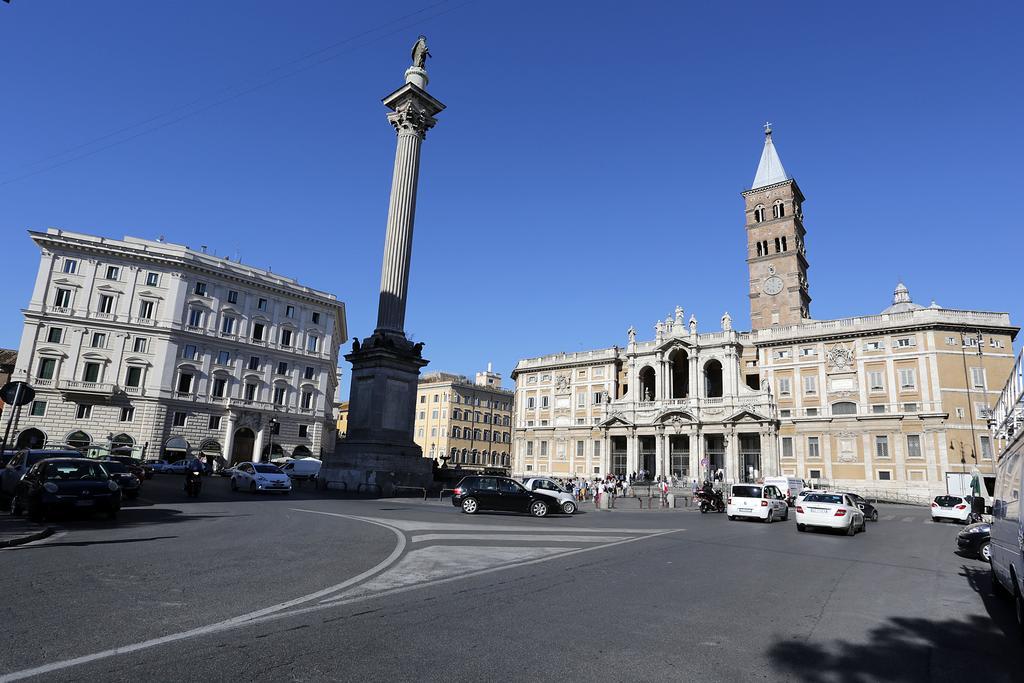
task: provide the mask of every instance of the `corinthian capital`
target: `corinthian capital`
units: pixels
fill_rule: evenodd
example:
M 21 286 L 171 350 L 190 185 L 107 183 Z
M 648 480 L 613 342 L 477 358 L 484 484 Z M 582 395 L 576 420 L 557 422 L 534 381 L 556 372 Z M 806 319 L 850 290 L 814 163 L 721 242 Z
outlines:
M 436 119 L 427 113 L 412 106 L 407 106 L 387 115 L 388 119 L 399 135 L 415 135 L 421 138 L 425 138 L 426 132 L 435 125 Z

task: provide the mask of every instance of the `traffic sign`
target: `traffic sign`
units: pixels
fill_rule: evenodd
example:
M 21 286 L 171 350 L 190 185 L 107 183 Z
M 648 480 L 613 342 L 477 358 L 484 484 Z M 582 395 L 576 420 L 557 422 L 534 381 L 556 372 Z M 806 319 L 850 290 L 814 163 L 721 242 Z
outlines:
M 4 403 L 14 406 L 21 406 L 29 403 L 35 398 L 35 391 L 28 383 L 21 381 L 11 381 L 4 385 L 0 390 L 0 398 Z

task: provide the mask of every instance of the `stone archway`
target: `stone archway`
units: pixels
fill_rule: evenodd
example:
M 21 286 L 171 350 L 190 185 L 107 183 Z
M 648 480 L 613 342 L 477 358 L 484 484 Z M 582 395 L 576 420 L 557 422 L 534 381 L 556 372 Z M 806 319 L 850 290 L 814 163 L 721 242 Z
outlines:
M 640 392 L 638 397 L 640 401 L 652 401 L 658 398 L 656 388 L 656 374 L 653 368 L 646 366 L 639 371 L 638 377 L 640 388 Z
M 20 433 L 17 438 L 15 444 L 16 449 L 28 448 L 31 449 L 40 449 L 45 445 L 46 439 L 46 435 L 41 430 L 34 428 L 29 428 Z
M 67 435 L 65 442 L 73 448 L 84 452 L 91 444 L 92 442 L 91 436 L 84 431 L 78 430 Z
M 676 399 L 689 397 L 689 355 L 685 349 L 678 348 L 669 355 L 669 359 L 671 366 L 671 378 L 672 382 L 671 393 L 671 397 Z
M 231 456 L 231 466 L 243 462 L 252 461 L 252 459 L 255 443 L 255 433 L 249 427 L 242 427 L 235 432 Z

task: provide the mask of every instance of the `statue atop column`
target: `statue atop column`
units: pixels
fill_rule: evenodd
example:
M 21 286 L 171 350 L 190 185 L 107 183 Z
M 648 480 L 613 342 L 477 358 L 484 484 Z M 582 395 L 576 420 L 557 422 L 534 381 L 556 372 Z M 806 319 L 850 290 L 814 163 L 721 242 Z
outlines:
M 656 343 L 661 343 L 663 339 L 663 335 L 664 329 L 661 321 L 658 320 L 655 325 L 655 339 Z
M 691 314 L 689 321 L 689 327 L 691 335 L 697 335 L 697 320 L 695 315 Z
M 732 320 L 730 314 L 726 311 L 721 318 L 721 326 L 723 331 L 731 331 L 732 327 Z
M 636 331 L 634 327 L 630 326 L 627 331 L 628 340 L 630 344 L 635 344 L 636 340 Z
M 425 68 L 426 59 L 431 56 L 427 46 L 426 37 L 423 35 L 419 35 L 417 40 L 413 46 L 411 52 L 412 66 L 421 69 Z

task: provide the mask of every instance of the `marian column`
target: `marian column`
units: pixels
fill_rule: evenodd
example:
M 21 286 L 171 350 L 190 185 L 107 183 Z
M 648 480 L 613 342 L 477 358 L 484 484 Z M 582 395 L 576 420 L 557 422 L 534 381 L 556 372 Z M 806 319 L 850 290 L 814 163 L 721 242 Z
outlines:
M 356 491 L 367 490 L 389 496 L 397 485 L 429 487 L 432 483 L 432 460 L 422 457 L 422 451 L 413 439 L 419 370 L 428 363 L 422 356 L 423 343 L 411 343 L 404 333 L 421 145 L 427 132 L 436 122 L 435 117 L 445 106 L 426 92 L 428 77 L 424 67 L 428 54 L 425 37 L 420 36 L 412 50 L 413 65 L 405 71 L 405 84 L 382 101 L 391 111 L 387 118 L 398 132 L 381 274 L 377 325 L 373 334 L 361 342 L 354 338 L 352 351 L 344 357 L 352 363 L 349 418 L 347 435 L 324 463 L 320 479 L 322 485 Z

